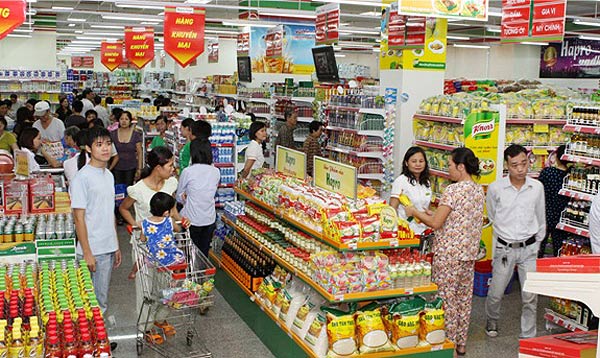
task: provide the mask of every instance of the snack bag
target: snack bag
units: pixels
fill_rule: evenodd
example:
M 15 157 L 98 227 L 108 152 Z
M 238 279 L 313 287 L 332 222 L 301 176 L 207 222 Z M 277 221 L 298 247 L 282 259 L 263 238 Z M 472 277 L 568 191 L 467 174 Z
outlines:
M 388 337 L 380 310 L 375 302 L 360 309 L 355 315 L 357 334 L 357 338 L 359 346 L 359 350 L 361 354 L 377 352 L 390 351 L 394 350 L 393 346 L 389 343 Z
M 326 316 L 327 320 L 328 350 L 327 358 L 336 358 L 353 357 L 358 354 L 356 340 L 355 341 L 356 327 L 354 318 L 352 314 L 326 307 L 322 307 L 323 311 L 327 312 Z
M 317 357 L 321 358 L 327 355 L 328 348 L 327 329 L 326 330 L 327 323 L 326 314 L 319 309 L 319 311 L 312 321 L 304 338 L 304 340 L 314 353 Z
M 420 314 L 423 308 L 422 300 L 410 300 L 392 306 L 388 318 L 389 325 L 391 329 L 391 341 L 400 349 L 415 347 L 419 344 Z
M 446 338 L 445 329 L 445 321 L 444 316 L 443 301 L 440 297 L 434 300 L 434 301 L 425 303 L 424 311 L 421 314 L 420 323 L 419 338 L 424 341 L 430 344 L 443 344 Z

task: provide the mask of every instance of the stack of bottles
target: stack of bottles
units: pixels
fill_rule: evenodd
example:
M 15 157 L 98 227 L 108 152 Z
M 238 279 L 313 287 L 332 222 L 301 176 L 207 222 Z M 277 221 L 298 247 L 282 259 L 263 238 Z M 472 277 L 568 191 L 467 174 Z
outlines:
M 70 311 L 65 311 L 60 314 L 61 321 L 56 312 L 49 312 L 46 327 L 46 333 L 45 358 L 51 358 L 74 357 L 111 357 L 111 352 L 110 345 L 100 310 L 97 306 L 92 309 L 92 318 L 89 320 L 84 309 L 78 310 L 76 316 L 72 317 Z
M 404 249 L 392 249 L 383 251 L 389 257 L 389 269 L 393 288 L 412 288 L 416 287 L 427 286 L 431 284 L 432 264 L 432 258 L 421 254 L 418 250 Z
M 567 181 L 566 181 L 564 186 L 566 189 L 570 189 L 593 194 L 595 195 L 597 193 L 600 186 L 600 168 L 594 167 L 575 167 L 570 170 Z
M 75 233 L 73 220 L 71 214 L 36 214 L 32 215 L 5 215 L 0 218 L 0 242 L 10 243 L 15 242 L 31 242 L 35 240 L 74 239 Z
M 587 201 L 577 200 L 571 200 L 567 205 L 566 209 L 562 212 L 560 221 L 587 228 L 589 224 L 589 218 L 588 218 L 591 206 L 591 202 Z
M 264 253 L 253 245 L 236 236 L 228 236 L 225 241 L 222 250 L 221 262 L 241 283 L 251 291 L 255 292 L 262 282 L 263 278 L 269 275 L 273 272 L 276 263 Z

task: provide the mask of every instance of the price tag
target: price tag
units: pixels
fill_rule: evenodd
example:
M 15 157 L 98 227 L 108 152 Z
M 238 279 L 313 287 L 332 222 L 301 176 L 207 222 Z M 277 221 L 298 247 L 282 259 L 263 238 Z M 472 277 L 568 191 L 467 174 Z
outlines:
M 594 130 L 594 134 L 600 134 L 600 128 L 595 128 Z
M 580 132 L 582 128 L 580 127 L 582 126 L 577 125 L 576 127 L 575 125 L 574 131 L 576 132 Z
M 534 155 L 540 155 L 544 156 L 548 155 L 548 150 L 544 148 L 533 148 L 532 152 L 533 152 Z
M 390 245 L 391 247 L 395 247 L 399 246 L 399 244 L 398 240 L 394 240 L 396 239 L 390 241 Z
M 408 288 L 406 289 L 405 290 L 405 294 L 408 295 L 413 295 L 414 293 L 414 288 Z
M 548 133 L 549 131 L 549 125 L 547 124 L 539 124 L 537 123 L 533 125 L 534 133 Z
M 336 294 L 334 297 L 334 301 L 339 302 L 343 301 L 344 299 L 344 295 L 342 294 Z
M 253 294 L 251 297 L 250 295 L 250 300 L 253 302 L 255 302 L 256 298 Z
M 443 349 L 443 345 L 432 345 L 431 347 L 431 351 L 439 351 Z
M 356 250 L 357 248 L 357 243 L 353 242 L 348 244 L 348 248 L 351 250 Z

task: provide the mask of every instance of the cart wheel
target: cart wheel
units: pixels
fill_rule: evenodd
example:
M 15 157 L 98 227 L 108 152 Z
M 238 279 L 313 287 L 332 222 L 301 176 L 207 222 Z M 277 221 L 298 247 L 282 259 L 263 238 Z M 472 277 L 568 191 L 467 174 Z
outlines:
M 193 341 L 192 340 L 194 336 L 194 333 L 192 331 L 188 331 L 187 333 L 186 340 L 188 346 L 192 346 Z
M 201 315 L 205 315 L 209 309 L 209 307 L 208 306 L 204 306 L 200 308 L 199 313 Z
M 142 355 L 143 349 L 143 344 L 141 340 L 139 339 L 137 339 L 136 344 L 137 355 L 140 356 Z

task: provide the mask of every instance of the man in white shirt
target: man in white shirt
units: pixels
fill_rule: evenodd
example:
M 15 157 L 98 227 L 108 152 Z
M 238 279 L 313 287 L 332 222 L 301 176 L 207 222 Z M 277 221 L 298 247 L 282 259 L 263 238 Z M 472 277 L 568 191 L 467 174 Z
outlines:
M 41 138 L 43 142 L 60 142 L 64 137 L 65 126 L 61 120 L 53 117 L 50 113 L 50 105 L 45 101 L 39 101 L 34 108 L 34 117 L 36 120 L 33 125 L 33 127 L 39 130 L 41 134 Z
M 95 95 L 93 91 L 89 88 L 86 88 L 82 93 L 83 98 L 81 100 L 83 104 L 83 109 L 81 113 L 85 114 L 88 110 L 90 110 L 94 109 L 95 104 L 93 103 Z
M 544 188 L 540 182 L 528 176 L 529 161 L 526 149 L 519 145 L 511 145 L 504 152 L 504 157 L 509 175 L 492 183 L 488 188 L 486 204 L 489 218 L 493 222 L 495 250 L 494 248 L 492 279 L 486 301 L 486 313 L 487 317 L 486 334 L 491 337 L 496 337 L 498 333 L 497 321 L 500 317 L 501 301 L 505 290 L 513 275 L 516 266 L 518 270 L 520 282 L 525 282 L 527 272 L 532 272 L 536 270 L 536 260 L 540 244 L 545 236 L 546 228 Z M 536 337 L 536 321 L 537 295 L 522 291 L 522 309 L 520 338 Z
M 105 128 L 107 128 L 110 124 L 109 118 L 109 114 L 107 110 L 104 106 L 101 105 L 102 99 L 100 96 L 96 95 L 94 98 L 95 107 L 94 108 L 97 114 L 97 118 L 99 118 L 102 122 Z
M 19 108 L 23 106 L 23 102 L 19 100 L 17 94 L 13 93 L 10 96 L 11 105 L 9 109 L 9 115 L 14 118 L 16 118 L 16 113 Z
M 590 241 L 591 245 L 592 253 L 596 254 L 600 254 L 600 193 L 594 196 L 590 210 L 589 217 L 589 225 Z

